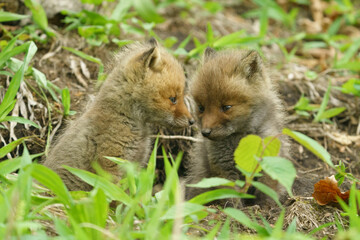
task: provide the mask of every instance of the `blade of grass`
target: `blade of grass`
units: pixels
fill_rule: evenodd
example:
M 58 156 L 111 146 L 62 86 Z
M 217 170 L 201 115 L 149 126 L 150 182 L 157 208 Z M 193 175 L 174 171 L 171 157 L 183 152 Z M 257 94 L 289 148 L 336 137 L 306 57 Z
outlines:
M 32 121 L 21 117 L 10 116 L 8 116 L 4 118 L 3 121 L 8 121 L 17 122 L 23 124 L 28 124 L 36 128 L 40 128 L 41 127 Z
M 91 56 L 83 52 L 70 47 L 64 47 L 62 48 L 84 59 L 98 64 L 101 65 L 103 65 L 101 59 Z
M 330 80 L 328 86 L 328 87 L 326 92 L 324 96 L 318 112 L 317 113 L 317 114 L 314 119 L 314 122 L 319 122 L 321 120 L 321 116 L 324 112 L 326 108 L 330 97 L 331 84 Z
M 0 159 L 6 156 L 6 154 L 7 154 L 13 150 L 17 146 L 23 142 L 25 140 L 29 138 L 29 135 L 28 137 L 24 137 L 11 142 L 7 145 L 1 148 L 0 151 Z
M 20 86 L 21 81 L 23 80 L 24 74 L 30 61 L 34 55 L 36 53 L 37 49 L 36 45 L 32 42 L 28 42 L 23 45 L 27 46 L 25 48 L 27 52 L 26 53 L 24 60 L 24 62 L 21 67 L 15 74 L 9 85 L 8 89 L 6 92 L 2 102 L 0 106 L 0 118 L 4 118 L 3 114 L 6 108 L 8 108 L 9 104 L 12 102 L 16 95 Z
M 339 65 L 343 65 L 350 61 L 350 60 L 357 52 L 360 47 L 360 39 L 356 39 L 358 40 L 354 41 L 346 51 L 343 57 L 338 61 L 337 62 L 335 67 Z
M 252 229 L 253 229 L 263 236 L 264 236 L 268 235 L 266 229 L 257 223 L 251 220 L 246 214 L 241 211 L 237 209 L 231 208 L 225 208 L 223 212 L 227 214 L 229 216 L 233 218 L 242 224 Z
M 144 20 L 148 22 L 152 22 L 159 23 L 164 21 L 164 19 L 158 14 L 155 6 L 151 0 L 134 0 L 133 3 L 133 5 L 137 12 Z
M 68 166 L 62 166 L 66 169 L 87 183 L 95 187 L 98 187 L 102 189 L 111 200 L 116 200 L 120 201 L 126 205 L 130 205 L 132 201 L 128 195 L 116 185 L 105 178 L 90 172 L 80 169 L 73 168 Z
M 254 198 L 254 196 L 247 194 L 244 193 L 240 193 L 233 189 L 229 189 L 223 188 L 225 189 L 217 189 L 206 192 L 198 195 L 188 201 L 189 202 L 191 203 L 204 204 L 217 200 L 231 198 Z
M 305 147 L 314 154 L 321 159 L 330 166 L 330 167 L 335 168 L 335 167 L 331 160 L 331 156 L 318 142 L 303 134 L 299 132 L 293 131 L 289 129 L 285 128 L 282 133 L 289 136 L 298 142 Z
M 121 0 L 116 6 L 113 12 L 112 11 L 111 19 L 117 21 L 117 22 L 121 22 L 128 12 L 133 3 L 130 1 Z
M 24 0 L 25 5 L 29 8 L 32 13 L 34 22 L 43 30 L 45 31 L 48 36 L 54 36 L 55 34 L 48 26 L 48 21 L 45 10 L 44 9 L 37 1 L 38 0 Z
M 0 22 L 14 21 L 24 19 L 30 17 L 27 15 L 22 15 L 14 13 L 2 11 L 0 13 Z
M 32 164 L 29 166 L 31 169 L 31 175 L 40 183 L 49 189 L 54 193 L 56 194 L 59 199 L 65 206 L 70 207 L 68 206 L 73 206 L 74 204 L 73 200 L 69 192 L 59 176 L 52 170 L 42 165 L 38 164 Z

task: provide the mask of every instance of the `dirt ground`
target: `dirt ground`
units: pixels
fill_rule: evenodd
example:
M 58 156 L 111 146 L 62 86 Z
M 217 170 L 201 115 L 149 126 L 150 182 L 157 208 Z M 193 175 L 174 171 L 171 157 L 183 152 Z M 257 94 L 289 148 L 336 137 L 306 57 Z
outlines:
M 331 63 L 331 59 L 326 59 L 307 53 L 300 53 L 304 58 L 286 62 L 280 50 L 275 44 L 262 49 L 268 62 L 274 80 L 278 84 L 280 93 L 288 113 L 287 127 L 293 130 L 301 132 L 315 139 L 327 149 L 332 157 L 332 161 L 336 164 L 341 160 L 347 166 L 350 173 L 360 178 L 360 138 L 354 138 L 359 135 L 360 127 L 360 99 L 349 95 L 344 94 L 337 90 L 332 90 L 329 105 L 334 108 L 344 106 L 348 109 L 331 120 L 334 124 L 322 123 L 313 123 L 311 118 L 306 118 L 296 114 L 293 107 L 302 94 L 307 97 L 315 104 L 320 104 L 330 80 L 333 86 L 339 86 L 351 77 L 360 77 L 341 70 L 334 71 L 327 68 Z M 86 107 L 86 103 L 94 97 L 98 88 L 96 79 L 98 71 L 98 65 L 81 59 L 62 48 L 63 46 L 72 47 L 99 58 L 106 63 L 117 46 L 110 44 L 104 47 L 91 47 L 75 32 L 65 32 L 59 27 L 60 21 L 54 20 L 50 26 L 58 32 L 58 38 L 47 44 L 37 44 L 39 49 L 32 62 L 33 66 L 45 74 L 47 79 L 61 88 L 68 87 L 71 94 L 71 109 L 78 113 L 64 120 L 61 114 L 59 104 L 53 102 L 52 120 L 48 118 L 46 102 L 42 99 L 29 87 L 24 87 L 21 91 L 22 95 L 17 97 L 23 99 L 26 104 L 31 100 L 36 103 L 25 106 L 26 110 L 18 110 L 21 116 L 27 111 L 29 116 L 33 112 L 34 118 L 42 128 L 38 131 L 32 128 L 26 129 L 21 125 L 16 125 L 12 133 L 1 129 L 2 141 L 8 142 L 10 137 L 34 136 L 26 143 L 31 154 L 44 152 L 46 145 L 48 127 L 50 120 L 53 130 L 51 138 L 56 137 L 71 119 L 77 118 Z M 297 170 L 297 176 L 293 190 L 295 197 L 287 202 L 285 223 L 288 224 L 297 216 L 297 230 L 308 232 L 324 223 L 334 221 L 336 215 L 346 227 L 346 219 L 340 216 L 340 210 L 335 206 L 318 206 L 312 198 L 313 185 L 321 179 L 332 176 L 335 172 L 319 159 L 294 141 L 292 147 L 292 160 Z M 176 8 L 168 8 L 165 14 L 166 21 L 155 26 L 155 32 L 163 39 L 170 36 L 176 36 L 180 42 L 190 34 L 198 38 L 201 42 L 205 42 L 206 25 L 209 21 L 212 25 L 214 32 L 220 35 L 225 35 L 243 29 L 250 33 L 256 33 L 259 25 L 258 20 L 242 18 L 239 13 L 245 12 L 248 6 L 232 5 L 214 15 L 206 14 L 196 14 L 195 8 L 189 18 L 180 18 Z M 180 149 L 186 152 L 180 175 L 186 175 L 186 153 L 191 145 L 191 141 L 183 140 L 162 140 L 162 144 L 175 155 Z M 279 215 L 279 208 L 264 212 L 264 206 L 252 206 L 245 209 L 254 213 L 260 212 L 270 223 L 274 223 Z M 186 61 L 180 58 L 190 81 L 200 61 L 194 60 Z M 272 22 L 269 31 L 278 37 L 287 37 L 287 32 L 282 30 L 279 24 Z M 330 226 L 317 233 L 317 237 L 328 236 L 332 238 L 336 232 L 335 226 Z M 314 80 L 307 79 L 305 72 L 309 70 L 319 72 L 318 78 Z M 144 36 L 129 35 L 123 34 L 119 38 L 143 40 Z M 175 134 L 193 136 L 197 130 L 194 128 Z M 226 218 L 219 211 L 211 218 Z M 0 78 L 1 85 L 6 85 L 8 81 L 4 78 Z M 195 46 L 189 43 L 186 50 L 190 50 Z M 159 172 L 161 173 L 161 158 L 159 154 Z M 35 86 L 34 81 L 29 79 L 28 84 Z M 21 154 L 21 148 L 12 154 Z M 170 133 L 166 130 L 162 130 L 165 135 Z M 343 191 L 349 186 L 345 184 Z M 86 70 L 90 73 L 87 77 Z M 27 93 L 31 92 L 32 98 Z M 249 229 L 243 229 L 250 233 Z

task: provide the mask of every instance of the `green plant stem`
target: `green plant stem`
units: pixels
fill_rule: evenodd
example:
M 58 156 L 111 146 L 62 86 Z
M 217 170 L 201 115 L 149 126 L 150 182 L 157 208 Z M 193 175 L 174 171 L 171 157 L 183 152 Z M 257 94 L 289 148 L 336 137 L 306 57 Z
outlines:
M 40 86 L 40 89 L 46 103 L 47 108 L 48 112 L 48 130 L 46 144 L 44 154 L 45 152 L 45 156 L 48 156 L 48 154 L 50 146 L 50 137 L 52 129 L 52 119 L 51 115 L 52 109 L 48 100 L 42 88 Z
M 271 138 L 269 142 L 264 146 L 261 153 L 259 157 L 258 163 L 256 165 L 249 178 L 245 178 L 245 183 L 243 187 L 239 189 L 239 191 L 237 192 L 243 193 L 247 193 L 247 192 L 251 185 L 252 181 L 254 178 L 255 174 L 257 170 L 260 166 L 260 162 L 262 161 L 264 153 L 265 153 L 265 149 L 269 146 L 271 142 L 283 135 L 284 134 L 280 133 Z

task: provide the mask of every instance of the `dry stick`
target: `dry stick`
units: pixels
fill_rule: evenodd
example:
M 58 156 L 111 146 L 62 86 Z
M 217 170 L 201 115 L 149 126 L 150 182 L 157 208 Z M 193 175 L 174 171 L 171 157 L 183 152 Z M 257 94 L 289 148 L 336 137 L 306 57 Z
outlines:
M 170 136 L 168 135 L 150 135 L 151 138 L 156 138 L 158 137 L 163 139 L 174 140 L 174 139 L 185 140 L 196 142 L 203 142 L 203 140 L 201 139 L 187 136 L 175 135 Z
M 298 171 L 302 174 L 306 174 L 320 170 L 324 169 L 323 168 L 322 166 L 320 167 L 306 171 L 302 171 L 300 170 Z
M 50 142 L 52 142 L 52 140 L 55 134 L 61 125 L 62 123 L 63 115 L 61 115 L 59 121 L 58 119 L 58 123 L 51 133 L 49 139 L 50 137 Z

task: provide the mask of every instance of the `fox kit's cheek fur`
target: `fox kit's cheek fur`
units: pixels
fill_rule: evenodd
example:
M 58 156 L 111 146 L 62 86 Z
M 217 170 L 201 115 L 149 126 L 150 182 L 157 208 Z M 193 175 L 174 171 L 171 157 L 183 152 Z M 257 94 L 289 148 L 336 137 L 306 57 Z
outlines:
M 151 146 L 149 136 L 152 132 L 154 124 L 166 126 L 187 127 L 193 123 L 192 117 L 183 102 L 185 79 L 182 67 L 173 56 L 157 44 L 156 40 L 152 39 L 147 44 L 136 43 L 125 46 L 114 57 L 109 75 L 91 106 L 86 110 L 82 116 L 73 123 L 57 141 L 43 164 L 58 173 L 70 190 L 90 190 L 91 186 L 86 184 L 62 167 L 64 165 L 95 172 L 92 166 L 95 162 L 112 175 L 116 181 L 122 176 L 117 164 L 105 158 L 105 156 L 118 157 L 132 161 L 136 161 L 143 165 L 147 162 Z M 164 96 L 163 92 L 172 94 Z
M 233 154 L 241 139 L 250 133 L 261 137 L 274 136 L 282 132 L 284 117 L 283 108 L 276 91 L 262 63 L 260 56 L 254 51 L 231 50 L 218 52 L 207 48 L 204 55 L 203 64 L 199 69 L 191 86 L 191 93 L 198 107 L 197 118 L 200 124 L 203 142 L 196 142 L 192 154 L 187 183 L 196 183 L 206 177 L 221 177 L 235 180 L 243 178 L 241 173 L 236 169 Z M 186 192 L 186 198 L 189 199 L 206 190 L 187 187 Z M 287 155 L 287 140 L 281 137 L 282 145 L 281 153 L 283 157 Z M 274 189 L 279 193 L 281 197 L 286 196 L 284 189 L 275 184 Z

